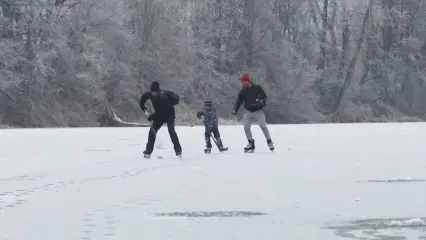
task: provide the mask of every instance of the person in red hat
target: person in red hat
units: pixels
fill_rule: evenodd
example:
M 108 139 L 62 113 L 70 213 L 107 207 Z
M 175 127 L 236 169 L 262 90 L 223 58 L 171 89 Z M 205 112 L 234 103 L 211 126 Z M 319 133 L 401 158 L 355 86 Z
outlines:
M 267 144 L 270 150 L 273 151 L 274 147 L 267 125 L 265 115 L 263 109 L 266 105 L 267 96 L 265 92 L 261 86 L 253 83 L 250 79 L 250 76 L 246 73 L 244 73 L 241 78 L 241 82 L 243 87 L 239 93 L 235 103 L 235 107 L 233 112 L 234 116 L 238 111 L 242 103 L 244 103 L 244 109 L 245 109 L 243 117 L 244 129 L 248 141 L 248 145 L 244 149 L 245 152 L 253 152 L 255 148 L 255 142 L 252 135 L 251 128 L 253 121 L 257 121 L 267 141 Z

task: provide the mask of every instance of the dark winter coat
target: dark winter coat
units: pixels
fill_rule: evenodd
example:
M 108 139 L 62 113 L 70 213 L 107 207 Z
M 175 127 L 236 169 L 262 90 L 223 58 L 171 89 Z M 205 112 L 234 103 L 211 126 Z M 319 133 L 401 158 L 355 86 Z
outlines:
M 143 111 L 146 111 L 147 109 L 145 106 L 146 100 L 150 99 L 155 112 L 149 116 L 148 120 L 150 120 L 162 122 L 166 122 L 166 121 L 171 119 L 175 119 L 175 111 L 174 106 L 172 102 L 172 100 L 169 94 L 175 94 L 172 92 L 163 90 L 162 92 L 161 90 L 159 95 L 155 97 L 152 96 L 150 91 L 145 92 L 140 99 L 140 106 Z
M 252 84 L 252 86 L 248 88 L 243 87 L 239 93 L 235 104 L 235 109 L 234 107 L 235 112 L 238 112 L 240 106 L 244 101 L 244 108 L 249 111 L 251 112 L 255 112 L 263 109 L 266 105 L 267 96 L 263 89 L 260 85 Z

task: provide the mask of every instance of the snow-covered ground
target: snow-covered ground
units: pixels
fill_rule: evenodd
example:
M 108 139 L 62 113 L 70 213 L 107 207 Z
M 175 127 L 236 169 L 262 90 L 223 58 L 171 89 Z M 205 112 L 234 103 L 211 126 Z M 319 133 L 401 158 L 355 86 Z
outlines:
M 130 240 L 141 239 L 158 240 L 169 239 L 188 240 L 199 239 L 290 240 L 377 239 L 426 239 L 426 191 L 425 124 L 333 124 L 327 125 L 270 125 L 276 148 L 274 153 L 269 151 L 258 126 L 252 126 L 256 138 L 257 154 L 243 154 L 242 149 L 246 143 L 242 126 L 220 126 L 223 141 L 230 151 L 219 154 L 215 148 L 211 155 L 204 155 L 203 127 L 177 127 L 184 151 L 183 159 L 176 159 L 165 127 L 159 131 L 159 143 L 151 159 L 142 158 L 147 136 L 147 128 L 105 128 L 10 130 L 0 130 L 0 240 L 68 240 L 111 239 Z

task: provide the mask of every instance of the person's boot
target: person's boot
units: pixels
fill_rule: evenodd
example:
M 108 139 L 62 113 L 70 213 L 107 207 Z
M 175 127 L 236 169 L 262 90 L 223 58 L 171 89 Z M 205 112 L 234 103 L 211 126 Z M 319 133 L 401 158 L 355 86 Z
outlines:
M 244 148 L 244 152 L 254 152 L 255 148 L 255 144 L 254 140 L 248 140 L 248 145 Z
M 205 147 L 204 151 L 206 154 L 212 153 L 211 152 L 212 147 L 210 146 L 206 146 L 206 149 Z
M 142 153 L 144 154 L 144 158 L 150 158 L 151 154 L 151 153 L 146 150 Z
M 206 149 L 205 147 L 204 152 L 208 154 L 209 153 L 211 153 L 211 149 L 212 147 L 210 139 L 210 135 L 208 138 L 206 135 L 205 139 L 206 145 Z
M 268 139 L 267 142 L 267 144 L 270 150 L 273 151 L 274 151 L 275 148 L 274 147 L 273 143 L 271 139 Z

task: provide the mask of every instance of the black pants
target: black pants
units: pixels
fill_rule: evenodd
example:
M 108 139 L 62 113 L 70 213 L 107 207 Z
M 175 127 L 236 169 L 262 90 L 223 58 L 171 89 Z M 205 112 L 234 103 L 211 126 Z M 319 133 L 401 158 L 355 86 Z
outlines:
M 174 146 L 174 149 L 176 153 L 181 153 L 182 149 L 180 144 L 179 139 L 175 130 L 175 120 L 174 118 L 170 118 L 165 121 L 154 121 L 149 132 L 148 141 L 146 145 L 146 153 L 150 155 L 153 151 L 154 143 L 155 143 L 156 135 L 158 131 L 162 126 L 165 122 L 167 125 L 168 131 L 172 142 Z
M 215 138 L 219 143 L 220 138 L 220 134 L 217 126 L 212 127 L 214 128 L 209 128 L 205 127 L 205 135 L 206 147 L 212 147 L 210 139 L 212 132 Z

